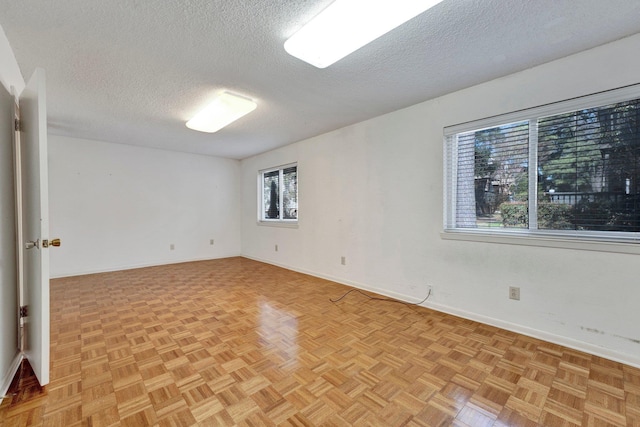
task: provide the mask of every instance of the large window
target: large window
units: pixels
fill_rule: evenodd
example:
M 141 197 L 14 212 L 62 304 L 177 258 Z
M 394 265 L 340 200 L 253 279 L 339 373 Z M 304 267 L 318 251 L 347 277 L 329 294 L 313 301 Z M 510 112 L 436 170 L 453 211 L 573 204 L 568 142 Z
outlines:
M 632 241 L 640 240 L 640 86 L 634 86 L 445 129 L 445 231 L 504 235 L 537 236 L 591 240 Z
M 278 222 L 296 222 L 298 218 L 298 197 L 297 174 L 297 165 L 288 165 L 283 167 L 265 170 L 260 172 L 259 177 L 259 184 L 261 197 L 259 218 L 261 221 Z

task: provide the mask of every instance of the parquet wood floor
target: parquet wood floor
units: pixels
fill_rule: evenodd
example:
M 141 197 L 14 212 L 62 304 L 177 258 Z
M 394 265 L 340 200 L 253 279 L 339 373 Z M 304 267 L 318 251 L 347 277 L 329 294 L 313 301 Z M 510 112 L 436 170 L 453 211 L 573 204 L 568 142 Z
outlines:
M 367 299 L 355 292 L 336 304 L 329 302 L 349 289 L 345 286 L 246 259 L 231 258 L 53 280 L 51 284 L 51 383 L 41 390 L 25 366 L 20 390 L 0 404 L 0 427 L 27 426 L 303 426 L 640 426 L 640 370 L 604 359 L 500 329 L 418 307 Z

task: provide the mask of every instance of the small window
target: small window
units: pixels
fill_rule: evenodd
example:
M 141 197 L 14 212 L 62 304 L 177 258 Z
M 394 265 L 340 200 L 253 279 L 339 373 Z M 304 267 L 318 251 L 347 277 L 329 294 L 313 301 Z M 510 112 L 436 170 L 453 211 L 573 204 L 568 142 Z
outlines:
M 259 176 L 261 199 L 260 214 L 259 221 L 280 222 L 296 222 L 298 219 L 298 197 L 297 174 L 297 165 L 288 165 L 280 168 L 265 170 L 260 172 Z

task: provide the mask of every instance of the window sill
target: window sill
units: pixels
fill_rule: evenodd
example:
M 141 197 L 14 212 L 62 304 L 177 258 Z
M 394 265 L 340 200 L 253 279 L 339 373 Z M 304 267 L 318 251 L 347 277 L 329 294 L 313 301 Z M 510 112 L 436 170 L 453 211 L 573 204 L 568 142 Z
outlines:
M 257 225 L 260 226 L 276 227 L 283 228 L 288 228 L 297 229 L 298 227 L 298 222 L 296 221 L 262 221 L 257 221 Z
M 440 233 L 442 240 L 454 240 L 517 245 L 542 247 L 546 247 L 604 252 L 635 254 L 640 254 L 640 243 L 637 241 L 624 241 L 611 239 L 582 237 L 560 236 L 541 233 L 518 232 L 518 231 L 511 232 L 507 231 L 502 233 L 490 232 L 485 232 L 481 230 L 445 230 Z

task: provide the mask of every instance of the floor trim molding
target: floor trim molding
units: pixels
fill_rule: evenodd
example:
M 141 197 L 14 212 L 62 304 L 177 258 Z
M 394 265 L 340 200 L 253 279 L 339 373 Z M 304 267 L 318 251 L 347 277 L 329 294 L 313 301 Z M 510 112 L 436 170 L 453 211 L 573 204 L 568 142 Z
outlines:
M 51 275 L 51 279 L 63 278 L 87 275 L 113 272 L 129 270 L 141 268 L 154 267 L 166 265 L 186 263 L 190 262 L 207 261 L 217 259 L 221 259 L 237 257 L 241 257 L 241 254 L 230 254 L 218 257 L 208 257 L 178 260 L 171 260 L 164 262 L 159 261 L 155 262 L 138 264 L 122 266 L 112 267 L 101 269 L 94 269 Z

